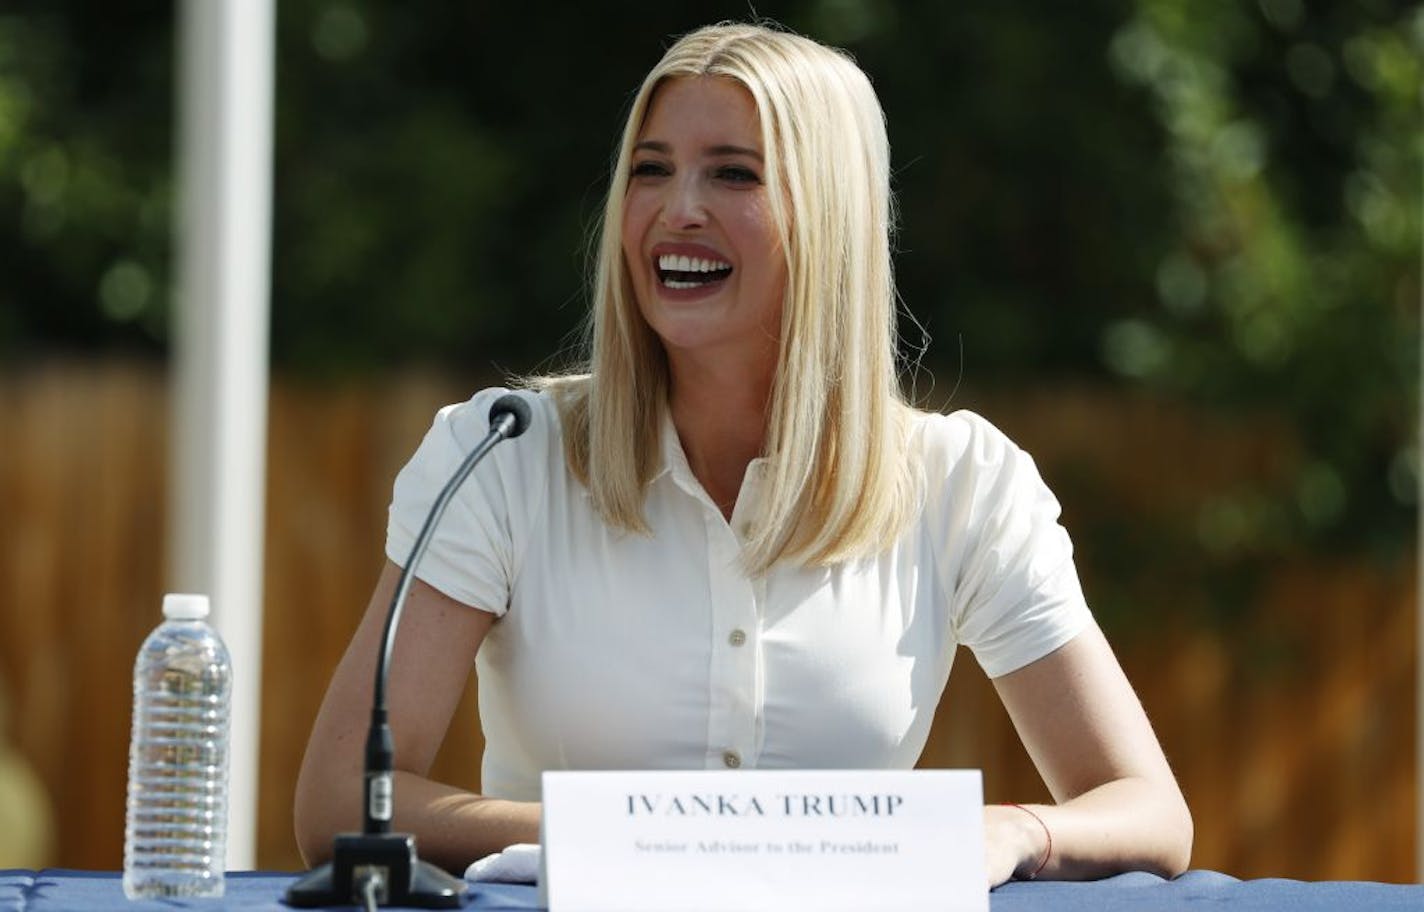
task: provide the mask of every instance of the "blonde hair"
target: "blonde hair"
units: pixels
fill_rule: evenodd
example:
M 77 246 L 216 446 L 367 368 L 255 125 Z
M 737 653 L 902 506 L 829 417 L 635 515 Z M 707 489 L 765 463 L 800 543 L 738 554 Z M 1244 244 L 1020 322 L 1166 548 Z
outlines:
M 659 434 L 670 382 L 663 345 L 640 315 L 619 240 L 630 157 L 655 92 L 666 79 L 710 76 L 734 80 L 752 96 L 759 112 L 766 166 L 768 197 L 788 265 L 777 366 L 770 397 L 763 496 L 742 556 L 748 571 L 759 574 L 784 557 L 822 565 L 881 552 L 898 535 L 912 509 L 914 487 L 905 449 L 909 412 L 896 377 L 894 287 L 889 245 L 893 220 L 888 147 L 882 111 L 867 77 L 845 54 L 798 35 L 754 25 L 718 23 L 680 38 L 646 77 L 633 103 L 623 132 L 597 241 L 588 374 L 537 378 L 531 384 L 552 391 L 560 403 L 568 467 L 587 487 L 606 522 L 631 531 L 649 532 L 643 510 L 646 485 L 659 466 Z

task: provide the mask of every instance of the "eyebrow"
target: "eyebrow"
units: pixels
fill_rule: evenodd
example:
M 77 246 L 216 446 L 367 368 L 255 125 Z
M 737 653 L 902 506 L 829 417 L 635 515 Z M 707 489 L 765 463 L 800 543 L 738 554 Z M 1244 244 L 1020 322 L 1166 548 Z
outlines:
M 730 144 L 719 144 L 707 148 L 704 153 L 713 156 L 739 155 L 752 158 L 760 162 L 764 159 L 760 152 L 754 149 Z M 671 146 L 665 142 L 653 140 L 647 140 L 636 143 L 633 151 L 650 151 L 662 154 L 671 154 Z

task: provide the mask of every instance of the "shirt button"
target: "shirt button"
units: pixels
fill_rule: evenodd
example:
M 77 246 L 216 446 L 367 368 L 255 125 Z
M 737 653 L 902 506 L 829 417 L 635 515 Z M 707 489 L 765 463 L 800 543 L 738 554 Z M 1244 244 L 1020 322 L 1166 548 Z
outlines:
M 728 638 L 729 643 L 734 647 L 739 647 L 744 645 L 747 640 L 747 634 L 741 629 L 735 629 L 730 634 Z
M 730 750 L 724 752 L 723 757 L 723 761 L 725 766 L 730 769 L 736 769 L 741 767 L 742 760 L 738 752 Z

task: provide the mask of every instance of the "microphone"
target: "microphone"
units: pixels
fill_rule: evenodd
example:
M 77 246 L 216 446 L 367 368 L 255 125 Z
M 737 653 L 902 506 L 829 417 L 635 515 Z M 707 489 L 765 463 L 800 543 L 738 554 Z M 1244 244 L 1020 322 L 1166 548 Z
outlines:
M 479 461 L 499 442 L 520 436 L 532 422 L 528 402 L 513 393 L 502 395 L 493 403 L 489 415 L 490 430 L 483 440 L 467 455 L 436 498 L 415 541 L 392 596 L 375 677 L 371 724 L 366 745 L 362 833 L 342 833 L 335 837 L 333 860 L 309 872 L 285 892 L 286 903 L 299 907 L 364 905 L 367 909 L 382 905 L 424 908 L 458 908 L 468 887 L 464 881 L 417 857 L 414 834 L 390 833 L 393 806 L 394 744 L 387 713 L 386 688 L 396 629 L 414 577 L 415 567 L 427 549 L 437 523 L 457 491 Z

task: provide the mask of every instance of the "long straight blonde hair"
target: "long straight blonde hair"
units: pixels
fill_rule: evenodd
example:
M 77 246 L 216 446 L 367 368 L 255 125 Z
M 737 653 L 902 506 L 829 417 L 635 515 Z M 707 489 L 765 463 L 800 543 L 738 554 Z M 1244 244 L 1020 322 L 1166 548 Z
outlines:
M 559 401 L 568 467 L 586 486 L 607 523 L 630 531 L 648 533 L 644 510 L 645 487 L 659 466 L 659 436 L 670 383 L 665 350 L 639 312 L 619 241 L 631 155 L 657 87 L 667 79 L 710 76 L 734 80 L 753 97 L 759 116 L 766 161 L 769 200 L 788 266 L 777 367 L 770 397 L 765 454 L 770 465 L 742 560 L 750 573 L 762 573 L 783 557 L 818 566 L 878 553 L 891 543 L 911 513 L 916 490 L 905 450 L 909 413 L 896 376 L 894 285 L 889 246 L 893 220 L 888 144 L 881 107 L 865 74 L 845 54 L 795 34 L 755 25 L 725 23 L 702 28 L 678 40 L 642 82 L 623 131 L 597 240 L 587 373 L 533 379 L 533 386 L 551 390 Z

